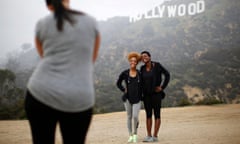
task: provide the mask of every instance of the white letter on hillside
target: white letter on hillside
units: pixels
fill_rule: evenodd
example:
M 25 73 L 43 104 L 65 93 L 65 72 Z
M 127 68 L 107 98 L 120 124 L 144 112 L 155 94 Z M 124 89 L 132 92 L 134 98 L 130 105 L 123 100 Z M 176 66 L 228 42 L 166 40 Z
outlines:
M 151 17 L 152 18 L 157 18 L 158 16 L 156 13 L 156 7 L 151 10 L 152 13 L 150 14 L 152 14 Z
M 201 0 L 199 1 L 197 1 L 197 13 L 201 13 L 205 11 L 205 1 Z
M 134 22 L 138 21 L 142 19 L 142 14 L 138 14 L 134 16 L 129 16 L 129 20 L 130 22 Z
M 195 15 L 196 13 L 196 4 L 194 3 L 190 3 L 188 6 L 188 14 L 191 15 Z
M 186 15 L 186 5 L 182 4 L 180 6 L 179 4 L 178 11 L 178 16 L 182 16 Z
M 145 11 L 147 12 L 143 13 L 143 17 L 146 19 L 150 19 L 154 17 L 153 16 L 154 11 L 152 10 L 148 10 L 150 11 Z
M 157 7 L 159 12 L 159 17 L 162 18 L 163 16 L 163 14 L 165 10 L 165 5 L 161 6 L 159 6 Z
M 175 5 L 173 6 L 168 6 L 168 17 L 175 17 L 176 14 L 176 10 L 177 6 Z

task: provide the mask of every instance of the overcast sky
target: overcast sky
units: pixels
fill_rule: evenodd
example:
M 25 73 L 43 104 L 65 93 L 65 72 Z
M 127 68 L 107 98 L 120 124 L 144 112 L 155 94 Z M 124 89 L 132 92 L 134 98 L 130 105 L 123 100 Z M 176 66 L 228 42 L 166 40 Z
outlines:
M 25 43 L 29 43 L 33 44 L 34 32 L 34 28 L 37 20 L 43 17 L 49 13 L 45 6 L 45 0 L 1 0 L 0 21 L 0 49 L 1 47 L 0 53 L 0 57 L 5 55 L 9 52 L 21 49 L 21 45 Z M 105 20 L 108 18 L 116 16 L 127 16 L 141 12 L 151 8 L 161 3 L 164 0 L 118 0 L 120 1 L 114 0 L 71 0 L 71 7 L 78 10 L 81 10 L 93 16 L 98 20 Z

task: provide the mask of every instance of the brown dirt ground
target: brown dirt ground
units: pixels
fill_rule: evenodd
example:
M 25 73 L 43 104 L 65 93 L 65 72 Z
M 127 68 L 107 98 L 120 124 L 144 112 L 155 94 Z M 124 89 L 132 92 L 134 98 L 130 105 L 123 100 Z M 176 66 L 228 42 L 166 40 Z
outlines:
M 232 105 L 226 105 L 204 106 L 183 107 L 179 108 L 162 108 L 162 123 L 159 135 L 159 142 L 157 143 L 164 144 L 240 144 L 240 104 L 236 104 Z M 119 112 L 115 113 L 111 113 L 98 115 L 94 115 L 88 135 L 86 143 L 89 144 L 125 144 L 128 138 L 128 134 L 126 124 L 126 112 Z M 31 139 L 28 121 L 24 120 L 19 121 L 0 121 L 0 144 L 31 144 Z M 138 132 L 139 144 L 141 144 L 144 137 L 146 133 L 145 126 L 145 112 L 142 110 L 140 113 L 140 124 Z M 59 129 L 57 129 L 56 140 L 56 144 L 61 144 L 61 139 Z

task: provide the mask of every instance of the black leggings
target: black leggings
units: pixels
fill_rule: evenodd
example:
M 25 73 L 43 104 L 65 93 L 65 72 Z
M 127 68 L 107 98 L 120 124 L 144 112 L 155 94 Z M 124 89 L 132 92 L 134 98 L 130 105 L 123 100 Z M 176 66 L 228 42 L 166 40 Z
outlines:
M 152 112 L 154 112 L 154 115 L 155 119 L 160 119 L 161 115 L 161 101 L 162 101 L 160 97 L 156 97 L 155 95 L 153 96 L 146 96 L 143 98 L 145 111 L 146 113 L 146 117 L 148 118 L 152 118 Z
M 87 132 L 91 121 L 92 115 L 92 108 L 88 110 L 81 112 L 74 113 L 62 112 L 54 109 L 45 105 L 34 98 L 28 90 L 27 92 L 25 102 L 25 108 L 27 116 L 28 117 L 31 129 L 33 144 L 54 144 L 55 142 L 55 132 L 57 123 L 59 122 L 61 132 L 64 144 L 84 144 L 85 142 Z

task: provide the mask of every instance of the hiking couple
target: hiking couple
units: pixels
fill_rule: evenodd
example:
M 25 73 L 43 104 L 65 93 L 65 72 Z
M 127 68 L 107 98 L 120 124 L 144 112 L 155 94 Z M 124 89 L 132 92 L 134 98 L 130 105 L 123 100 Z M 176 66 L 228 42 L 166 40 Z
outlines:
M 129 69 L 123 71 L 119 76 L 117 83 L 117 87 L 124 93 L 122 97 L 127 114 L 127 124 L 129 135 L 128 142 L 132 142 L 134 143 L 138 141 L 137 133 L 137 129 L 139 124 L 139 114 L 141 107 L 141 101 L 143 101 L 144 107 L 146 114 L 146 122 L 147 136 L 143 140 L 143 142 L 158 142 L 158 134 L 161 122 L 161 104 L 162 100 L 165 96 L 164 90 L 168 84 L 170 77 L 169 73 L 159 62 L 155 62 L 151 60 L 151 55 L 148 51 L 144 51 L 140 53 L 134 52 L 130 52 L 128 55 L 128 59 L 130 67 Z M 154 131 L 152 135 L 152 111 L 154 114 L 155 119 L 154 124 Z M 141 61 L 145 64 L 141 66 L 140 71 L 137 68 L 137 64 Z M 162 80 L 162 75 L 164 75 L 164 80 Z M 125 83 L 125 85 L 122 84 L 123 80 Z

